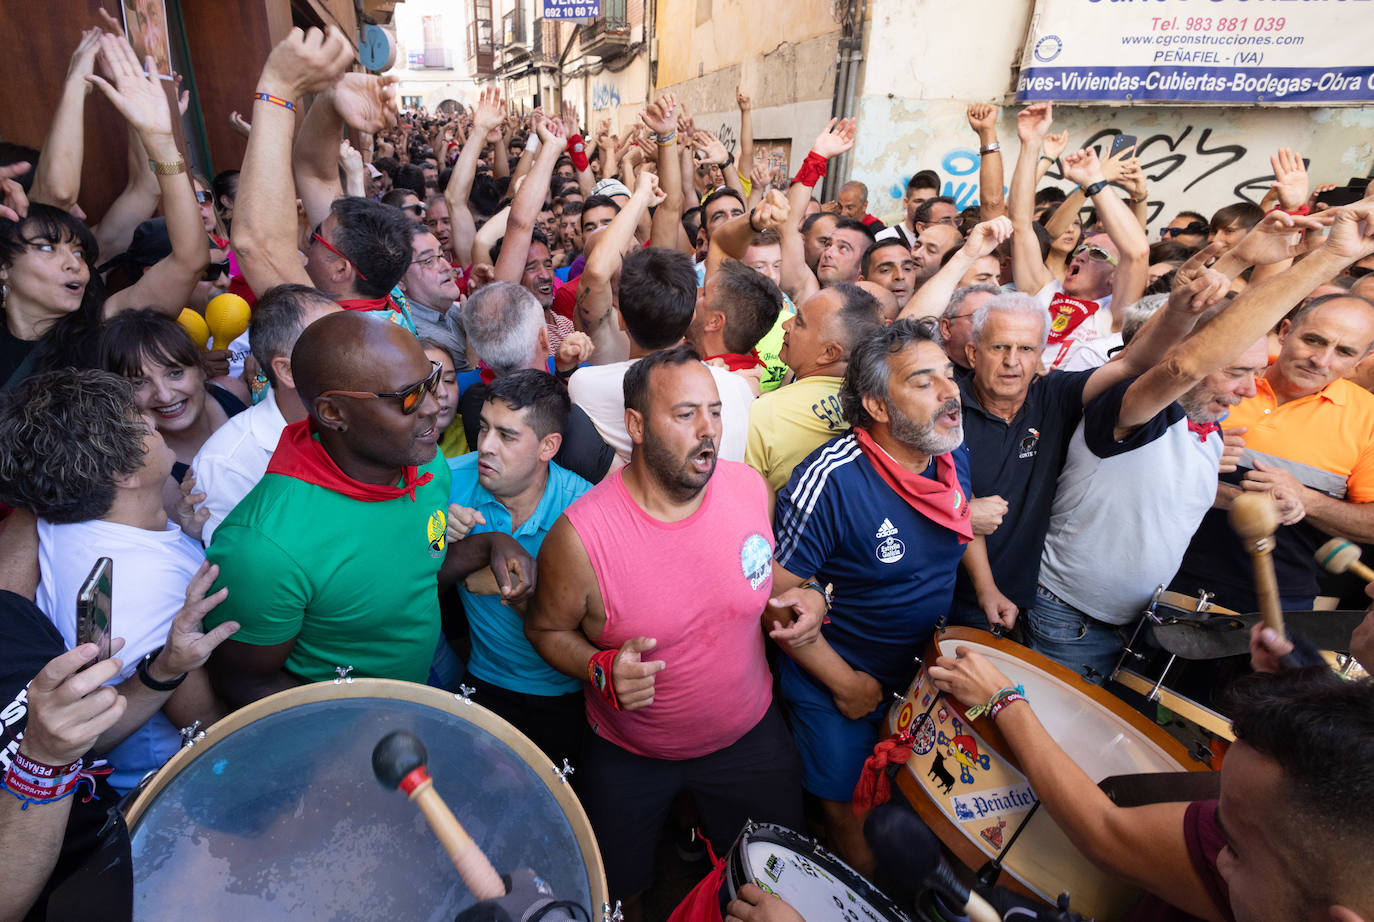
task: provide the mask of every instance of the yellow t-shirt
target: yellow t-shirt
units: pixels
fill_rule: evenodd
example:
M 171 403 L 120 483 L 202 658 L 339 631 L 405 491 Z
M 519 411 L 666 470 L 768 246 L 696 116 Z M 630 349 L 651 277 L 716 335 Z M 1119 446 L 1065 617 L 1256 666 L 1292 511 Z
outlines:
M 779 354 L 784 334 L 783 323 L 796 314 L 796 306 L 784 292 L 782 306 L 777 320 L 772 328 L 756 345 L 756 351 L 766 367 L 761 383 L 761 392 L 767 393 L 777 389 L 783 382 L 789 372 L 788 366 L 781 361 Z
M 838 397 L 842 377 L 817 375 L 804 378 L 764 394 L 752 403 L 746 447 L 745 462 L 756 469 L 776 492 L 786 484 L 796 466 L 825 442 L 848 431 L 849 425 L 843 418 Z

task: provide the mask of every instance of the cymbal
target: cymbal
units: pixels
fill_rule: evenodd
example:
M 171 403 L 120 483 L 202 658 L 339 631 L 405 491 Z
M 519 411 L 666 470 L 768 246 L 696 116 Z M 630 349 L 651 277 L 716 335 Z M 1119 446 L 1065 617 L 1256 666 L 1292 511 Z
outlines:
M 1167 619 L 1164 623 L 1150 625 L 1155 641 L 1166 651 L 1185 660 L 1209 660 L 1248 653 L 1250 629 L 1262 620 L 1260 614 L 1221 615 L 1201 620 L 1183 619 Z M 1319 649 L 1347 652 L 1352 631 L 1365 617 L 1365 610 L 1350 611 L 1290 611 L 1284 613 L 1285 624 L 1289 631 L 1303 636 Z

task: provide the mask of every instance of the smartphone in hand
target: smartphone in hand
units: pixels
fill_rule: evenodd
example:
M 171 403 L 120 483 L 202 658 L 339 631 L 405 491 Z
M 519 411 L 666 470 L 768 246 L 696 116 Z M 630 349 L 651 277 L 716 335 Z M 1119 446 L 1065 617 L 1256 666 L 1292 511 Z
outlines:
M 77 598 L 76 627 L 76 644 L 94 643 L 98 645 L 99 651 L 96 662 L 108 659 L 111 654 L 112 633 L 111 628 L 112 562 L 109 557 L 102 557 L 97 560 L 92 570 L 82 585 Z
M 1110 150 L 1109 157 L 1115 158 L 1124 150 L 1130 149 L 1133 157 L 1135 148 L 1137 144 L 1137 137 L 1133 135 L 1121 134 L 1114 136 Z

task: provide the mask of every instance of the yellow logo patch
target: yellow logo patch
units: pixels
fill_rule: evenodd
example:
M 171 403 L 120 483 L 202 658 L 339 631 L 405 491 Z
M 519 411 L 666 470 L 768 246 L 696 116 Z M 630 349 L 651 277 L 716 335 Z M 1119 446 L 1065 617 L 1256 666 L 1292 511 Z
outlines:
M 446 528 L 446 515 L 444 509 L 436 509 L 429 518 L 427 525 L 427 535 L 431 556 L 438 557 L 444 554 L 447 545 Z

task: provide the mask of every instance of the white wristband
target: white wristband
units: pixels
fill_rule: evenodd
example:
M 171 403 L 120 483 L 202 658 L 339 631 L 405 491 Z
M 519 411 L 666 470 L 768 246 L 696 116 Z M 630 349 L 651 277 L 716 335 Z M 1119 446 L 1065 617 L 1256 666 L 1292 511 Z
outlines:
M 532 132 L 528 137 L 526 143 L 526 149 L 531 153 L 537 153 L 541 144 L 538 134 Z

